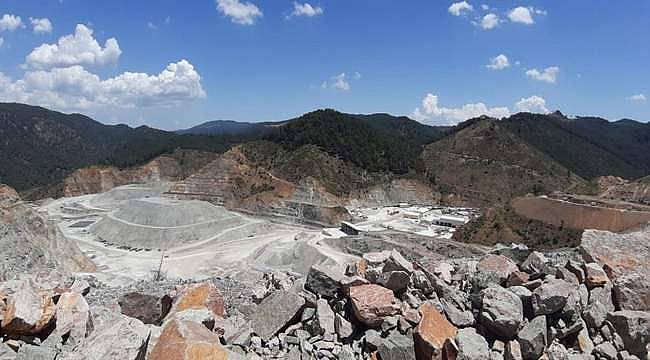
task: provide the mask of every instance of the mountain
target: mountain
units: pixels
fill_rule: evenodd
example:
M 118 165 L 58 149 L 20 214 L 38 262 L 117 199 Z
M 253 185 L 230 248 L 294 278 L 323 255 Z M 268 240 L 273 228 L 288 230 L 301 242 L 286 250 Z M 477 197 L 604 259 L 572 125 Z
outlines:
M 266 127 L 264 123 L 256 123 L 240 122 L 229 120 L 218 120 L 214 121 L 209 121 L 190 128 L 176 131 L 176 133 L 181 134 L 208 135 L 241 135 L 265 131 Z

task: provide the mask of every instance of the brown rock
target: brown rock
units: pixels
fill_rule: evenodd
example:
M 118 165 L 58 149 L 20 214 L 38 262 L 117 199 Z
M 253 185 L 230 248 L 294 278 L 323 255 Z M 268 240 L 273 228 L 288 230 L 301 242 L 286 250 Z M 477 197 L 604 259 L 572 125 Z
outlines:
M 445 347 L 446 342 L 450 341 L 457 335 L 457 328 L 448 321 L 445 316 L 441 313 L 431 304 L 425 303 L 420 307 L 419 311 L 421 315 L 421 321 L 417 326 L 414 333 L 414 346 L 417 360 L 423 360 L 446 359 L 446 354 Z
M 6 308 L 6 301 L 7 297 L 5 293 L 1 291 L 0 292 L 0 320 L 1 322 L 4 317 L 4 315 Z
M 586 262 L 596 262 L 602 266 L 611 280 L 614 284 L 614 295 L 621 308 L 625 310 L 650 311 L 650 260 L 650 242 L 648 233 L 644 231 L 622 234 L 617 234 L 605 231 L 587 230 L 583 235 L 580 250 Z
M 144 294 L 136 292 L 132 292 L 121 296 L 118 302 L 120 306 L 122 314 L 141 320 L 144 324 L 152 324 L 159 325 L 171 309 L 172 303 L 172 298 L 168 295 L 159 296 L 155 295 Z
M 34 335 L 39 333 L 47 327 L 52 321 L 56 311 L 56 307 L 53 301 L 51 292 L 42 291 L 31 281 L 25 281 L 19 289 L 12 296 L 5 311 L 1 326 L 4 333 L 15 335 Z
M 511 273 L 518 271 L 517 265 L 511 260 L 505 256 L 492 254 L 488 254 L 482 257 L 477 266 L 477 270 L 481 272 L 494 273 L 498 276 L 501 281 L 505 281 L 509 277 Z
M 201 324 L 185 321 L 171 320 L 164 328 L 149 358 L 151 360 L 226 360 L 228 357 L 226 350 L 221 346 L 219 336 L 211 332 Z
M 526 272 L 518 271 L 513 271 L 508 277 L 506 281 L 506 285 L 507 287 L 516 286 L 521 286 L 527 282 L 529 281 L 529 277 L 531 277 Z
M 90 309 L 88 304 L 82 295 L 78 293 L 69 292 L 61 295 L 56 307 L 56 326 L 55 333 L 60 336 L 69 335 L 69 339 L 72 339 L 76 342 L 86 337 L 93 329 L 92 321 L 90 315 Z
M 212 312 L 215 316 L 222 317 L 225 315 L 225 304 L 221 294 L 214 284 L 205 281 L 204 283 L 196 284 L 190 286 L 183 291 L 174 304 L 168 317 L 175 313 L 190 309 L 198 310 L 204 308 L 206 308 Z
M 385 288 L 378 285 L 370 284 L 351 287 L 349 291 L 349 297 L 352 303 L 352 307 L 357 319 L 369 326 L 377 326 L 381 324 L 384 317 L 394 315 L 399 312 L 399 308 L 398 301 L 391 290 Z
M 585 283 L 588 288 L 592 288 L 602 286 L 609 282 L 609 278 L 603 269 L 599 264 L 595 263 L 584 263 Z

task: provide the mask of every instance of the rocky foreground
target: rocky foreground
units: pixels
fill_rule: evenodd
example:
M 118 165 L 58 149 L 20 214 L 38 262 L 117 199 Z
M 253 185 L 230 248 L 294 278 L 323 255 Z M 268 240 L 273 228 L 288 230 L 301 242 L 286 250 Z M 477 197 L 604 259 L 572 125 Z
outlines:
M 89 278 L 64 275 L 57 272 L 42 272 L 0 284 L 0 359 L 153 359 L 386 359 L 601 359 L 620 360 L 647 359 L 650 348 L 650 314 L 648 304 L 648 234 L 622 235 L 594 231 L 586 234 L 580 249 L 547 253 L 533 252 L 522 246 L 498 247 L 483 257 L 442 260 L 426 267 L 416 261 L 410 261 L 395 251 L 368 253 L 359 261 L 343 267 L 312 267 L 305 279 L 283 273 L 267 274 L 250 292 L 235 290 L 219 281 L 170 286 L 165 281 L 134 289 L 107 289 Z

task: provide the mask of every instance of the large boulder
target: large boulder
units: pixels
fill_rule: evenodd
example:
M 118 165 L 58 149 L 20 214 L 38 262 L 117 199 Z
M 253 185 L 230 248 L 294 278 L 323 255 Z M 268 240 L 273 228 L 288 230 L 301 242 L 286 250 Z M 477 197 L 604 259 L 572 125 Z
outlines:
M 587 262 L 596 262 L 603 267 L 614 284 L 614 291 L 617 302 L 623 310 L 650 311 L 650 260 L 650 245 L 649 236 L 647 231 L 623 234 L 618 234 L 605 231 L 588 230 L 583 233 L 580 249 L 583 256 Z
M 500 282 L 504 282 L 510 275 L 510 274 L 519 270 L 516 264 L 510 259 L 502 255 L 488 254 L 483 256 L 478 263 L 477 268 L 479 272 L 486 273 L 494 274 L 498 278 Z
M 330 268 L 318 265 L 313 265 L 310 269 L 306 278 L 304 288 L 316 294 L 326 298 L 334 298 L 339 291 L 341 286 L 340 282 L 344 277 L 343 272 L 335 268 Z
M 56 311 L 56 307 L 52 298 L 53 293 L 49 291 L 42 291 L 31 279 L 23 282 L 16 292 L 12 295 L 4 313 L 4 316 L 1 323 L 1 327 L 4 333 L 12 335 L 33 335 L 38 334 L 46 328 L 54 319 Z
M 148 344 L 151 332 L 149 328 L 139 320 L 122 315 L 118 315 L 101 327 L 97 327 L 90 335 L 90 336 L 76 346 L 72 352 L 64 359 L 69 360 L 85 360 L 89 359 L 98 360 L 112 360 L 116 359 L 125 360 L 141 360 L 145 358 Z
M 541 356 L 548 342 L 546 317 L 544 314 L 533 319 L 525 326 L 521 330 L 518 335 L 520 346 L 521 344 L 521 351 L 524 359 L 528 360 L 529 359 L 536 360 Z
M 554 278 L 551 278 L 544 281 L 541 286 L 540 286 L 534 290 L 532 300 L 532 305 L 535 315 L 541 315 L 552 314 L 563 309 L 566 304 L 569 297 L 575 290 L 571 284 L 563 280 Z
M 490 360 L 490 353 L 488 343 L 482 336 L 478 334 L 474 328 L 459 329 L 455 340 L 458 350 L 456 358 L 458 360 Z
M 251 318 L 251 326 L 253 330 L 262 340 L 267 341 L 299 316 L 305 304 L 304 298 L 292 292 L 281 290 L 274 292 L 266 298 L 259 304 Z
M 69 343 L 76 343 L 82 340 L 89 335 L 93 328 L 89 305 L 81 294 L 74 292 L 69 292 L 61 295 L 56 306 L 56 328 L 54 333 L 59 336 L 63 337 L 67 335 Z
M 146 324 L 150 324 L 159 325 L 169 312 L 172 306 L 172 298 L 168 295 L 161 296 L 145 294 L 138 292 L 131 292 L 121 296 L 118 302 L 123 314 L 140 320 Z
M 523 305 L 520 297 L 516 294 L 504 288 L 497 286 L 487 288 L 483 291 L 482 308 L 480 313 L 481 321 L 487 328 L 491 332 L 501 338 L 508 339 L 514 338 L 523 319 Z
M 368 326 L 374 327 L 380 325 L 385 317 L 394 315 L 398 313 L 400 308 L 392 290 L 373 284 L 350 287 L 349 295 L 354 313 L 357 319 Z
M 198 323 L 187 321 L 179 321 L 174 319 L 166 324 L 149 358 L 151 360 L 224 360 L 228 359 L 228 355 L 225 349 L 221 345 L 219 336 Z
M 210 282 L 203 282 L 205 283 L 194 284 L 187 287 L 177 299 L 170 310 L 169 317 L 175 313 L 190 309 L 200 309 L 205 308 L 211 311 L 215 316 L 222 317 L 225 315 L 225 305 L 224 300 L 221 294 L 214 284 Z
M 441 313 L 430 303 L 424 303 L 419 309 L 421 317 L 421 321 L 417 326 L 414 332 L 414 346 L 417 359 L 422 360 L 440 360 L 444 359 L 446 352 L 445 348 L 447 342 L 454 339 L 457 334 L 457 328 L 448 321 L 445 316 Z
M 624 310 L 609 313 L 606 318 L 614 327 L 622 339 L 626 350 L 644 360 L 647 355 L 647 347 L 650 342 L 650 312 Z

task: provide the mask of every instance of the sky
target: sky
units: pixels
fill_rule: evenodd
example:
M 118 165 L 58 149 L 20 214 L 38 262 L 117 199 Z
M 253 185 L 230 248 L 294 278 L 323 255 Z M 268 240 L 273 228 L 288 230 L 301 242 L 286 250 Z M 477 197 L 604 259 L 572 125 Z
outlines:
M 300 1 L 271 0 L 113 1 L 61 0 L 0 0 L 0 101 L 29 103 L 65 112 L 79 112 L 105 123 L 125 123 L 133 126 L 146 125 L 169 130 L 189 127 L 209 120 L 268 121 L 289 119 L 319 108 L 331 108 L 350 113 L 388 113 L 408 116 L 426 124 L 449 125 L 484 114 L 501 118 L 520 111 L 545 112 L 559 110 L 570 116 L 600 116 L 613 120 L 627 118 L 650 121 L 650 0 L 577 0 L 567 1 L 320 0 Z

